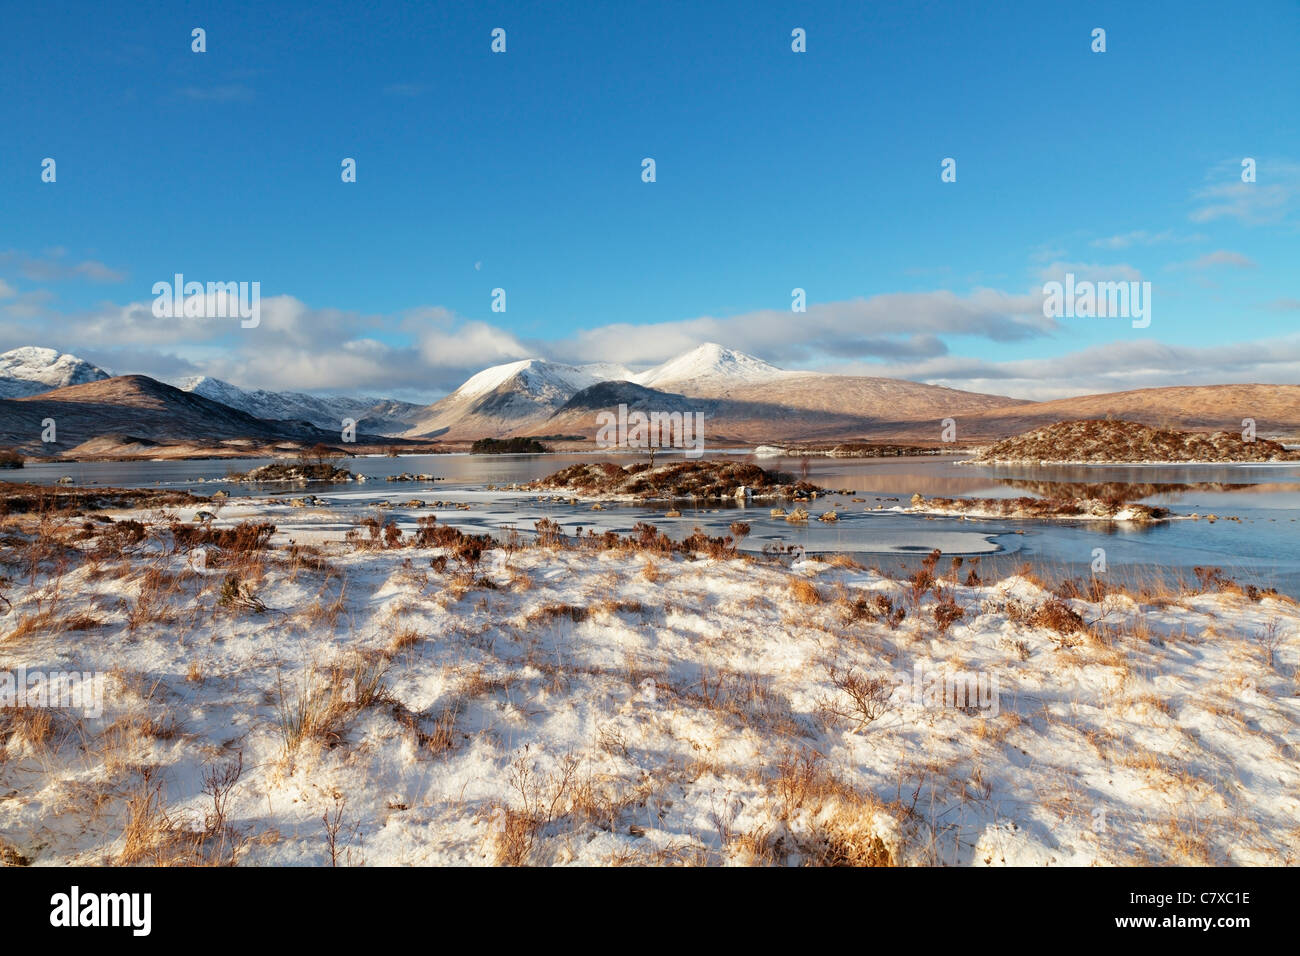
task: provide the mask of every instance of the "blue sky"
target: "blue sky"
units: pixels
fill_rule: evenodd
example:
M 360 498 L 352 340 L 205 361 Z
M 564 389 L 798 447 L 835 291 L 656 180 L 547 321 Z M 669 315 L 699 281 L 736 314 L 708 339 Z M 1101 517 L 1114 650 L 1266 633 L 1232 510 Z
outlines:
M 483 366 L 526 356 L 647 366 L 704 341 L 718 341 L 781 365 L 903 377 L 1028 397 L 1191 382 L 1300 382 L 1300 71 L 1297 3 L 857 3 L 497 3 L 139 4 L 125 10 L 94 2 L 11 8 L 0 41 L 0 349 L 36 343 L 70 351 L 113 370 L 172 378 L 205 372 L 248 386 L 433 397 Z M 1084 278 L 1151 281 L 1151 326 L 1142 330 L 1118 319 L 1042 319 L 1042 283 L 1069 270 Z M 256 330 L 214 320 L 154 319 L 151 286 L 179 272 L 191 280 L 260 281 L 264 321 Z M 790 313 L 791 288 L 807 289 L 809 313 Z M 342 158 L 357 159 L 357 183 L 340 182 Z M 957 159 L 957 183 L 940 182 L 942 158 Z M 1257 182 L 1241 183 L 1241 158 L 1257 160 Z M 507 53 L 490 52 L 492 28 L 506 29 Z M 207 30 L 207 53 L 191 52 L 192 28 Z M 792 28 L 807 30 L 807 53 L 791 52 Z M 641 182 L 642 158 L 655 158 L 657 182 Z M 57 182 L 41 182 L 43 158 L 57 160 Z M 1106 53 L 1090 50 L 1093 27 L 1106 29 Z M 490 311 L 495 287 L 506 289 L 507 312 Z

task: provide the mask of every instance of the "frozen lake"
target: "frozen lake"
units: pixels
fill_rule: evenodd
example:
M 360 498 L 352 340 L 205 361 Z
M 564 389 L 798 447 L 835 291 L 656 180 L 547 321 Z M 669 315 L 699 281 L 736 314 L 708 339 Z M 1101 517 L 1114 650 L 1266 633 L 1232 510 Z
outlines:
M 64 463 L 33 463 L 5 478 L 49 484 L 69 475 L 79 485 L 185 488 L 204 495 L 224 488 L 231 496 L 293 497 L 314 493 L 338 512 L 337 529 L 344 530 L 381 499 L 394 503 L 390 518 L 410 528 L 425 510 L 403 509 L 399 503 L 415 498 L 470 504 L 470 510 L 436 509 L 439 520 L 465 528 L 496 532 L 511 525 L 526 533 L 541 516 L 559 522 L 567 532 L 582 529 L 628 531 L 637 521 L 650 521 L 677 538 L 697 528 L 722 535 L 733 520 L 745 520 L 753 528 L 743 547 L 755 551 L 774 543 L 804 548 L 808 553 L 842 551 L 889 571 L 939 547 L 946 555 L 979 556 L 982 574 L 1007 572 L 1026 559 L 1049 574 L 1089 575 L 1095 548 L 1103 548 L 1110 573 L 1124 577 L 1191 576 L 1194 565 L 1220 566 L 1240 581 L 1300 594 L 1300 549 L 1295 544 L 1300 514 L 1300 464 L 1135 466 L 979 466 L 958 464 L 958 457 L 868 459 L 756 458 L 739 448 L 733 455 L 798 476 L 806 460 L 809 480 L 824 487 L 854 489 L 854 495 L 832 495 L 812 503 L 813 517 L 834 506 L 841 520 L 831 525 L 812 520 L 804 527 L 769 517 L 767 503 L 745 507 L 729 502 L 696 509 L 687 504 L 607 505 L 603 511 L 517 492 L 486 490 L 485 486 L 527 482 L 577 462 L 610 459 L 628 463 L 638 458 L 608 454 L 454 455 L 356 458 L 341 464 L 371 480 L 364 484 L 251 486 L 223 481 L 229 471 L 253 469 L 267 460 Z M 929 496 L 1009 497 L 1050 494 L 1059 484 L 1076 486 L 1102 483 L 1122 484 L 1133 499 L 1169 508 L 1177 514 L 1236 516 L 1242 521 L 1174 521 L 1145 527 L 1090 521 L 967 520 L 891 513 L 888 509 L 907 505 L 913 492 Z M 386 482 L 384 478 L 404 472 L 434 474 L 437 482 Z M 294 513 L 276 515 L 279 529 L 293 534 Z M 663 517 L 674 506 L 682 517 Z

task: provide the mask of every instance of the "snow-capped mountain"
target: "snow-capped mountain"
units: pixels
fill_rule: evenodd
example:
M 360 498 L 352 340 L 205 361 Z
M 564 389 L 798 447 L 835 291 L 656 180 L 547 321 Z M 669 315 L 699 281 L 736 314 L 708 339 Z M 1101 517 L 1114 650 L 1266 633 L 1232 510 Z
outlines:
M 673 388 L 678 390 L 689 384 L 738 386 L 763 382 L 786 375 L 785 371 L 755 357 L 714 343 L 707 343 L 632 377 L 634 383 L 653 388 Z
M 39 394 L 53 389 L 103 380 L 110 377 L 105 371 L 71 354 L 61 354 L 53 349 L 29 346 L 16 348 L 0 354 L 0 398 L 15 398 Z
M 95 455 L 153 455 L 156 443 L 178 443 L 194 454 L 228 440 L 249 442 L 264 446 L 286 441 L 310 443 L 334 439 L 338 432 L 321 430 L 299 421 L 268 421 L 194 393 L 188 393 L 143 375 L 123 375 L 65 387 L 18 399 L 0 401 L 0 445 L 33 451 Z M 57 441 L 43 448 L 42 433 L 47 417 L 57 420 Z
M 338 431 L 344 418 L 355 419 L 359 431 L 383 435 L 394 435 L 406 431 L 423 406 L 405 402 L 361 397 L 322 397 L 302 393 L 243 389 L 222 380 L 206 376 L 194 376 L 175 383 L 180 390 L 197 394 L 260 418 L 272 420 L 306 421 L 322 429 Z
M 474 375 L 448 396 L 425 409 L 406 434 L 410 437 L 469 434 L 479 437 L 501 436 L 526 425 L 545 420 L 579 391 L 603 381 L 629 379 L 634 374 L 624 366 L 606 363 L 574 366 L 537 359 L 526 359 L 488 368 Z
M 791 374 L 753 356 L 710 342 L 645 371 L 636 372 L 622 365 L 607 363 L 572 366 L 534 358 L 491 367 L 471 377 L 453 393 L 428 408 L 407 433 L 407 437 L 500 437 L 511 434 L 544 434 L 550 418 L 578 394 L 606 382 L 628 382 L 652 391 L 694 394 L 724 395 L 734 388 L 756 386 Z M 567 424 L 574 410 L 568 410 L 563 418 Z
M 490 392 L 515 379 L 528 391 L 543 398 L 554 392 L 566 392 L 570 395 L 599 381 L 630 378 L 633 373 L 622 365 L 600 364 L 573 366 L 536 359 L 527 359 L 491 367 L 467 379 L 450 397 L 470 398 Z
M 534 358 L 492 367 L 472 376 L 452 394 L 425 409 L 405 436 L 461 441 L 485 437 L 594 435 L 595 411 L 623 404 L 644 410 L 697 411 L 707 416 L 712 439 L 743 441 L 793 437 L 818 438 L 915 431 L 917 421 L 935 422 L 959 412 L 966 414 L 1018 403 L 1003 396 L 980 395 L 921 383 L 884 378 L 783 370 L 749 354 L 708 342 L 652 368 L 637 373 L 619 365 L 563 365 Z

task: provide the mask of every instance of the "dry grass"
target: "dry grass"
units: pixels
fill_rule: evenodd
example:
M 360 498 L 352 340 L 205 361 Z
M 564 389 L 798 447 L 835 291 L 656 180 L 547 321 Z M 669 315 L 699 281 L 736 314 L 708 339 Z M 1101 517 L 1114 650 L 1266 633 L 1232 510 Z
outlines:
M 225 764 L 210 766 L 204 771 L 202 793 L 210 799 L 212 808 L 193 820 L 184 820 L 168 812 L 162 780 L 156 767 L 146 766 L 138 770 L 139 780 L 126 801 L 127 819 L 123 833 L 121 850 L 117 860 L 120 865 L 180 866 L 234 866 L 240 852 L 248 842 L 244 834 L 229 824 L 227 816 L 230 796 L 243 771 L 242 755 Z
M 305 741 L 318 741 L 330 746 L 342 740 L 342 727 L 350 707 L 341 686 L 321 680 L 313 667 L 305 670 L 300 685 L 295 687 L 287 683 L 281 674 L 277 676 L 275 695 L 279 731 L 286 756 L 294 754 Z
M 790 581 L 790 591 L 793 598 L 801 604 L 810 605 L 817 605 L 822 603 L 823 599 L 821 593 L 813 582 L 805 578 L 797 577 Z
M 50 708 L 21 706 L 0 708 L 0 761 L 7 759 L 9 752 L 26 748 L 38 752 L 47 750 L 55 734 L 54 712 Z
M 898 808 L 891 809 L 874 796 L 844 783 L 827 770 L 824 757 L 816 751 L 805 749 L 785 754 L 777 764 L 775 778 L 771 783 L 776 799 L 776 816 L 784 825 L 785 834 L 774 840 L 772 831 L 745 834 L 737 843 L 742 854 L 758 861 L 778 861 L 790 852 L 799 853 L 805 865 L 875 867 L 897 865 L 897 848 L 891 848 L 876 830 L 875 823 L 878 816 L 899 816 L 906 812 Z
M 408 627 L 400 630 L 395 634 L 389 644 L 389 654 L 396 654 L 404 650 L 415 646 L 422 640 L 422 636 L 417 628 Z

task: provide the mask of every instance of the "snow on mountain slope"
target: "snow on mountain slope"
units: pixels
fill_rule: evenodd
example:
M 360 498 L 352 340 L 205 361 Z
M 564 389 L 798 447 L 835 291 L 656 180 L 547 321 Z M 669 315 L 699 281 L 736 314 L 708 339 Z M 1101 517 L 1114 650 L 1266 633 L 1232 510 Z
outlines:
M 53 349 L 29 346 L 16 348 L 0 354 L 0 397 L 9 398 L 24 397 L 63 387 L 107 379 L 109 375 L 101 369 L 70 354 L 61 354 Z
M 357 421 L 359 430 L 375 434 L 397 434 L 406 430 L 417 411 L 423 407 L 411 403 L 362 397 L 322 397 L 302 393 L 242 389 L 227 382 L 207 376 L 196 376 L 178 382 L 177 387 L 263 419 L 276 420 L 303 420 L 324 429 L 339 430 L 345 417 Z
M 472 376 L 453 393 L 451 397 L 471 398 L 489 393 L 515 379 L 532 394 L 542 395 L 556 391 L 568 392 L 564 401 L 573 394 L 600 381 L 627 379 L 634 374 L 626 367 L 610 364 L 598 364 L 579 366 L 571 366 L 539 359 L 526 359 L 520 361 L 490 367 Z
M 468 378 L 452 395 L 467 398 L 491 392 L 519 372 L 539 360 L 527 359 L 489 367 Z
M 690 382 L 703 382 L 735 384 L 749 384 L 766 381 L 789 374 L 778 368 L 757 358 L 714 343 L 707 343 L 631 378 L 637 384 L 656 388 Z
M 633 373 L 623 366 L 609 363 L 574 366 L 537 359 L 527 359 L 488 368 L 474 375 L 448 396 L 425 409 L 406 434 L 410 436 L 499 436 L 546 419 L 578 392 L 602 381 L 631 379 Z

